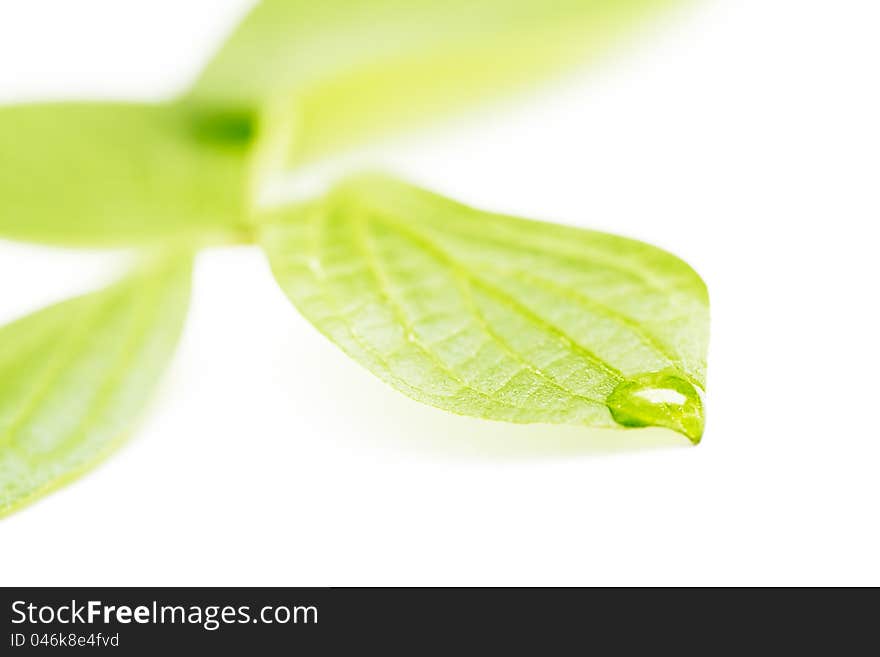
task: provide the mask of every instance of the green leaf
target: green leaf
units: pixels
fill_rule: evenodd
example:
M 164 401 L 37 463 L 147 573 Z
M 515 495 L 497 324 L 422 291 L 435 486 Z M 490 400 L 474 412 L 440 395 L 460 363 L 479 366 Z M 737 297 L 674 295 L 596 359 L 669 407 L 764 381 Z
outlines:
M 698 443 L 704 426 L 702 399 L 708 336 L 708 299 L 704 283 L 688 265 L 667 252 L 637 241 L 591 231 L 486 213 L 385 178 L 365 177 L 342 184 L 317 203 L 275 210 L 266 216 L 261 239 L 279 284 L 304 315 L 349 355 L 398 390 L 419 401 L 460 414 L 516 422 L 568 423 L 598 427 L 667 427 Z
M 173 106 L 123 103 L 55 103 L 0 107 L 0 237 L 56 244 L 112 246 L 177 238 L 210 243 L 236 241 L 245 227 L 246 192 L 245 157 L 249 140 L 248 126 L 225 122 L 206 123 Z
M 191 257 L 173 256 L 147 265 L 119 283 L 105 290 L 61 303 L 0 328 L 0 517 L 73 480 L 112 452 L 131 431 L 172 354 L 182 327 L 189 299 Z
M 284 105 L 291 120 L 285 139 L 292 140 L 294 164 L 312 160 L 376 135 L 414 125 L 493 96 L 505 94 L 576 61 L 604 44 L 632 22 L 677 0 L 389 0 L 323 0 L 264 0 L 252 11 L 202 73 L 187 101 L 210 112 L 211 108 L 256 116 L 267 102 Z M 277 125 L 271 135 L 278 137 Z

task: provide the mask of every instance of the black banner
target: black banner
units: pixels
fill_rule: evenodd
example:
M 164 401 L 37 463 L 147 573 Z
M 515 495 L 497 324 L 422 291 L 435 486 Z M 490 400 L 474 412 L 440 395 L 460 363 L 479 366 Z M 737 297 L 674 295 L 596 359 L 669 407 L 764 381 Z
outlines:
M 40 588 L 34 589 L 0 589 L 3 634 L 0 638 L 0 654 L 22 654 L 35 651 L 108 650 L 120 654 L 154 654 L 158 651 L 221 650 L 234 654 L 259 650 L 328 654 L 359 654 L 365 649 L 401 649 L 415 655 L 442 647 L 453 654 L 510 645 L 542 655 L 613 646 L 615 654 L 646 647 L 679 649 L 687 646 L 738 645 L 747 648 L 789 647 L 805 638 L 814 649 L 825 639 L 837 649 L 861 636 L 873 634 L 877 603 L 847 605 L 854 597 L 842 592 L 626 589 L 435 589 L 173 588 Z M 706 632 L 720 624 L 722 628 L 706 644 Z

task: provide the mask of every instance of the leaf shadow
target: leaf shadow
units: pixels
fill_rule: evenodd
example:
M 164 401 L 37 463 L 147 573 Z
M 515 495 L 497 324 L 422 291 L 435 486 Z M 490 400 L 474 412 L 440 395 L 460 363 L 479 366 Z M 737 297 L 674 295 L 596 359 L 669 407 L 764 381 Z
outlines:
M 339 354 L 328 344 L 329 349 L 305 350 L 291 346 L 297 354 L 290 354 L 291 362 L 297 362 L 299 375 L 309 371 L 309 393 L 344 400 L 344 411 L 332 420 L 339 430 L 333 432 L 333 439 L 341 443 L 352 443 L 362 450 L 367 442 L 374 442 L 376 448 L 433 460 L 494 461 L 554 460 L 618 455 L 652 450 L 690 447 L 691 443 L 684 437 L 670 430 L 659 428 L 627 429 L 600 429 L 570 425 L 538 424 L 517 424 L 462 416 L 414 401 L 375 378 L 368 372 Z M 294 386 L 302 384 L 300 380 L 287 382 Z
M 361 427 L 369 425 L 371 434 L 388 447 L 436 459 L 505 461 L 605 456 L 663 448 L 690 446 L 689 440 L 671 431 L 657 428 L 620 430 L 549 424 L 516 424 L 461 416 L 438 409 L 421 405 L 404 397 L 400 403 L 391 404 L 386 400 L 365 403 L 358 409 Z

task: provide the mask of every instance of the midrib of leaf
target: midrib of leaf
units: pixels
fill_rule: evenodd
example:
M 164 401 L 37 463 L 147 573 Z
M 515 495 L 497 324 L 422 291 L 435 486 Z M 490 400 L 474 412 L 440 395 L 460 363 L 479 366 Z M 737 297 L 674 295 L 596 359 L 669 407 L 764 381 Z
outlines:
M 459 267 L 454 267 L 455 275 L 458 288 L 471 312 L 483 330 L 487 334 L 511 357 L 519 362 L 550 385 L 565 393 L 586 402 L 600 406 L 604 406 L 604 401 L 587 397 L 567 387 L 546 373 L 535 363 L 526 359 L 511 345 L 509 341 L 494 330 L 474 299 L 469 280 L 461 275 Z
M 324 214 L 320 212 L 308 213 L 306 221 L 309 228 L 309 267 L 318 283 L 324 291 L 325 298 L 330 301 L 336 316 L 341 316 L 354 311 L 350 308 L 343 310 L 336 301 L 336 296 L 326 286 L 326 278 L 320 264 L 322 246 L 321 227 L 327 222 Z M 387 359 L 393 355 L 383 356 L 363 340 L 353 326 L 345 323 L 344 331 L 361 350 L 381 366 L 381 370 L 373 371 L 379 376 L 415 398 L 425 400 L 425 394 L 394 374 L 394 368 Z M 510 417 L 520 416 L 526 408 L 494 399 L 461 379 L 430 352 L 430 346 L 410 340 L 408 344 L 416 347 L 442 371 L 456 382 L 460 389 L 470 391 L 490 406 L 507 409 Z M 442 395 L 436 392 L 430 394 L 427 398 L 455 400 L 457 395 Z M 333 340 L 334 334 L 319 320 L 317 326 Z M 400 325 L 407 325 L 406 319 L 398 318 Z M 447 335 L 444 340 L 452 337 Z M 410 335 L 415 336 L 411 330 Z
M 419 222 L 408 222 L 395 213 L 384 208 L 380 210 L 374 210 L 368 215 L 375 220 L 380 216 L 383 224 L 402 234 L 408 235 L 423 248 L 448 264 L 459 276 L 463 276 L 530 319 L 535 324 L 555 334 L 568 346 L 579 350 L 582 355 L 619 381 L 625 378 L 620 371 L 584 347 L 560 328 L 535 315 L 533 311 L 504 291 L 476 275 L 472 267 L 457 260 L 428 235 L 418 233 Z M 679 358 L 673 355 L 670 347 L 642 327 L 636 320 L 610 308 L 584 294 L 536 275 L 515 268 L 509 269 L 499 268 L 501 273 L 512 273 L 541 281 L 544 287 L 552 286 L 563 291 L 568 298 L 582 306 L 589 307 L 636 334 L 644 344 L 656 352 L 671 365 L 678 366 L 689 383 L 701 389 L 704 385 L 696 380 Z M 505 247 L 525 250 L 526 246 L 519 243 L 504 243 Z M 595 262 L 591 255 L 578 259 L 576 263 Z M 474 240 L 484 239 L 478 234 L 468 234 Z M 643 277 L 644 285 L 649 286 L 656 284 Z M 618 267 L 608 267 L 624 273 L 631 273 Z M 540 252 L 543 257 L 547 257 L 547 252 Z M 482 262 L 480 266 L 491 267 Z
M 478 395 L 488 403 L 505 405 L 513 409 L 517 407 L 500 402 L 463 379 L 443 361 L 428 347 L 419 340 L 417 330 L 392 291 L 393 287 L 384 268 L 371 245 L 369 230 L 370 219 L 360 212 L 354 220 L 358 244 L 365 260 L 381 291 L 382 295 L 388 302 L 401 325 L 404 329 L 408 340 L 419 347 L 423 354 L 430 360 L 447 376 L 463 387 Z M 510 376 L 508 380 L 495 390 L 495 395 L 501 392 L 523 371 L 521 370 Z M 524 361 L 520 356 L 516 356 L 516 360 L 533 371 L 537 369 Z M 573 395 L 593 404 L 602 404 L 594 400 L 585 398 L 579 395 Z M 553 385 L 571 395 L 570 391 L 553 381 Z M 508 351 L 507 344 L 503 342 L 503 350 Z M 449 263 L 454 269 L 457 265 L 450 260 Z M 544 373 L 540 373 L 541 378 L 548 379 Z M 461 275 L 457 270 L 457 277 Z M 477 323 L 481 322 L 477 316 Z
M 516 406 L 495 400 L 462 379 L 444 363 L 425 345 L 419 341 L 406 316 L 390 292 L 387 282 L 381 276 L 377 268 L 375 256 L 370 251 L 356 224 L 355 228 L 356 242 L 371 269 L 371 273 L 376 281 L 382 294 L 391 307 L 404 331 L 406 339 L 415 346 L 441 371 L 448 376 L 462 388 L 475 394 L 491 405 L 503 406 L 517 413 L 521 410 Z M 385 356 L 378 353 L 359 336 L 353 329 L 349 328 L 349 333 L 362 349 L 368 352 L 381 363 L 389 374 L 394 369 Z M 391 375 L 396 383 L 409 390 L 416 392 L 408 383 L 404 382 L 398 377 Z M 319 232 L 325 221 L 323 213 L 318 212 L 314 214 L 318 219 Z M 342 313 L 338 304 L 334 304 L 338 312 Z M 327 297 L 336 298 L 332 293 Z M 322 242 L 319 237 L 318 244 Z
M 472 270 L 456 260 L 440 247 L 412 229 L 398 222 L 386 220 L 370 213 L 371 220 L 396 230 L 399 234 L 407 236 L 423 250 L 448 265 L 455 273 L 457 278 L 463 278 L 466 282 L 481 287 L 486 293 L 527 319 L 537 327 L 553 335 L 568 349 L 576 352 L 608 376 L 620 382 L 625 378 L 618 370 L 572 338 L 559 327 L 536 315 L 532 310 L 504 291 L 474 274 Z M 595 400 L 589 400 L 594 403 L 600 403 Z

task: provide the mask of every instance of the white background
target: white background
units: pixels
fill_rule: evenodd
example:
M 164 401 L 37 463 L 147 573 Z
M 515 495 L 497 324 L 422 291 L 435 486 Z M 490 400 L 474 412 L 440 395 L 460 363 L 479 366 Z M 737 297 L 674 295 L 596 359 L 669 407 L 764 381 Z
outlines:
M 106 463 L 74 484 L 0 522 L 0 583 L 7 585 L 303 585 L 880 584 L 880 478 L 877 222 L 880 217 L 880 4 L 869 0 L 706 0 L 644 32 L 602 64 L 500 111 L 481 113 L 442 130 L 369 151 L 364 158 L 475 205 L 623 233 L 669 248 L 693 264 L 709 285 L 713 306 L 707 432 L 697 449 L 669 436 L 601 434 L 569 427 L 512 426 L 458 417 L 408 401 L 350 361 L 299 317 L 276 287 L 260 254 L 249 247 L 205 253 L 199 261 L 191 318 L 177 358 L 137 437 Z M 0 5 L 0 103 L 47 97 L 164 97 L 185 85 L 248 4 L 231 0 L 120 2 L 116 0 L 1 0 Z M 126 260 L 121 254 L 76 252 L 0 242 L 0 321 L 108 281 Z

